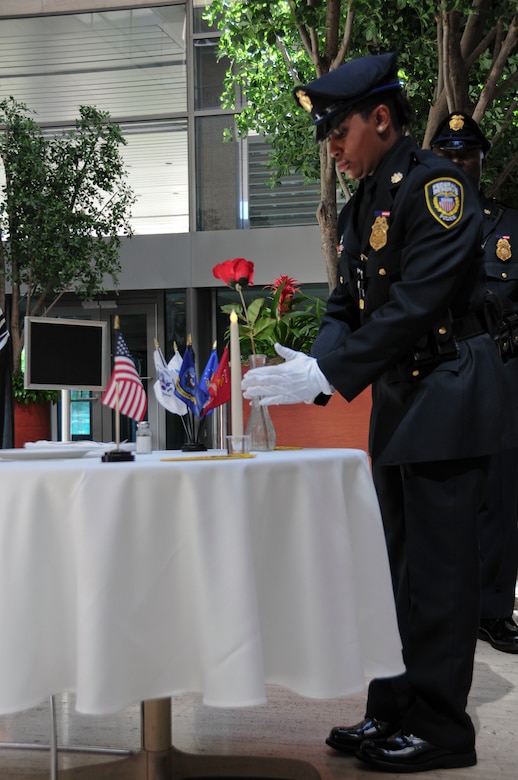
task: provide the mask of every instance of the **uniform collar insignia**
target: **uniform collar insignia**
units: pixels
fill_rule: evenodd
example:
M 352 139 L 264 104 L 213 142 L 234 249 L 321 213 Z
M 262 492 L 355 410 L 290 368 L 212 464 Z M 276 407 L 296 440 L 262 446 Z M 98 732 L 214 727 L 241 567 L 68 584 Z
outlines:
M 391 178 L 391 182 L 392 184 L 396 184 L 400 182 L 403 178 L 403 173 L 401 172 L 396 172 L 392 174 Z

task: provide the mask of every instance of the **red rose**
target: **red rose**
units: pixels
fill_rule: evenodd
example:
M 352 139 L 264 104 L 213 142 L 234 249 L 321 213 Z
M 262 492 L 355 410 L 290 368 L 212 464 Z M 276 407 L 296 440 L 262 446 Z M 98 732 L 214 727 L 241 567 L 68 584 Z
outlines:
M 215 278 L 220 279 L 228 286 L 235 289 L 238 285 L 241 287 L 253 286 L 254 263 L 243 258 L 236 258 L 232 260 L 227 260 L 216 265 L 213 269 L 213 274 Z

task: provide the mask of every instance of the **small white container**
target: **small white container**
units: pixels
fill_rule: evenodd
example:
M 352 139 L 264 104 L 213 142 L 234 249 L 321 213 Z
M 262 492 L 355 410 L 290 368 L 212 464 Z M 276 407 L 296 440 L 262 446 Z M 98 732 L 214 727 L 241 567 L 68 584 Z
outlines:
M 146 420 L 137 424 L 136 439 L 136 454 L 148 454 L 152 452 L 152 443 L 151 430 L 149 424 Z

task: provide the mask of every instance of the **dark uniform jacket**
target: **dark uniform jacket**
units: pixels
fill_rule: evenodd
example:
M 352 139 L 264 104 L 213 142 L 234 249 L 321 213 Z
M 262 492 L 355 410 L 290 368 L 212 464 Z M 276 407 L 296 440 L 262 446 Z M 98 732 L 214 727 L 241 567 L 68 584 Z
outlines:
M 518 211 L 481 194 L 480 199 L 483 212 L 483 244 L 488 289 L 497 294 L 503 305 L 505 323 L 501 341 L 506 371 L 518 392 Z
M 330 383 L 349 401 L 372 383 L 373 403 L 370 431 L 370 451 L 373 461 L 384 465 L 463 458 L 487 454 L 510 446 L 518 431 L 516 407 L 506 419 L 502 413 L 510 399 L 497 344 L 487 332 L 483 315 L 486 286 L 481 239 L 482 220 L 479 201 L 472 186 L 459 168 L 428 151 L 420 150 L 410 137 L 400 139 L 380 163 L 370 182 L 375 185 L 374 199 L 357 227 L 358 212 L 369 185 L 365 179 L 343 212 L 343 244 L 337 286 L 332 293 L 312 352 Z

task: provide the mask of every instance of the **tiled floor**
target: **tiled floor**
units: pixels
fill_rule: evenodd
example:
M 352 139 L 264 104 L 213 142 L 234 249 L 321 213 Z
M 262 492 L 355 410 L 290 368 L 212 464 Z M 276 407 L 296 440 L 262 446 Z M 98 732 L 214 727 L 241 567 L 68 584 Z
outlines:
M 190 693 L 173 699 L 173 735 L 175 745 L 182 750 L 198 753 L 246 754 L 293 757 L 309 761 L 318 769 L 322 780 L 387 778 L 387 774 L 369 771 L 354 758 L 339 754 L 326 747 L 324 740 L 330 727 L 342 723 L 353 723 L 363 716 L 364 696 L 327 701 L 303 699 L 286 690 L 271 686 L 268 690 L 268 704 L 262 707 L 236 710 L 206 708 L 201 703 L 199 695 Z M 477 730 L 478 766 L 467 769 L 427 772 L 425 776 L 431 780 L 514 780 L 518 775 L 518 657 L 493 650 L 487 643 L 478 642 L 473 686 L 470 698 L 469 709 Z M 75 713 L 72 696 L 58 696 L 58 726 L 60 742 L 66 745 L 97 745 L 138 750 L 140 743 L 140 708 L 136 706 L 108 718 L 93 718 Z M 49 777 L 49 754 L 45 751 L 0 749 L 0 780 L 34 780 Z M 0 740 L 48 742 L 49 709 L 44 705 L 17 715 L 0 717 Z M 59 756 L 60 768 L 115 760 L 97 755 L 62 752 Z

